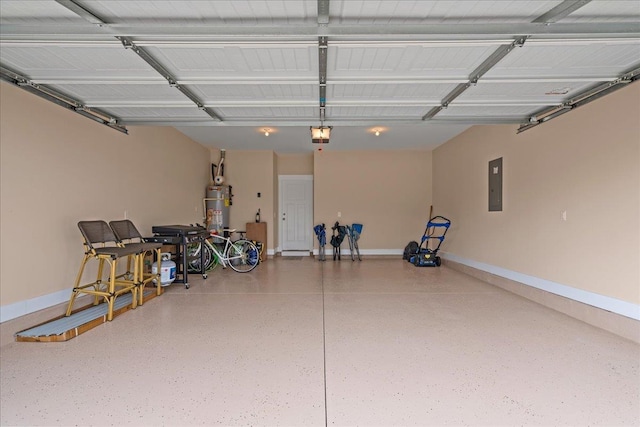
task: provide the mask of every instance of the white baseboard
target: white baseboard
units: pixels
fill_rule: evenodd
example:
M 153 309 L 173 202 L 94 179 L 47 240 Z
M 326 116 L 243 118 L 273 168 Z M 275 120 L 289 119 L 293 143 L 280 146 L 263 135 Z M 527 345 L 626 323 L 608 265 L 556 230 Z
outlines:
M 310 256 L 311 252 L 308 250 L 292 251 L 286 250 L 288 251 L 283 251 L 281 252 L 281 256 L 285 257 L 290 256 Z
M 520 273 L 499 267 L 479 262 L 452 254 L 440 252 L 441 258 L 448 260 L 517 282 L 557 295 L 636 320 L 640 320 L 640 305 L 635 304 L 599 294 L 575 288 L 551 281 Z
M 63 303 L 68 302 L 73 288 L 69 288 L 69 289 L 56 292 L 27 300 L 5 305 L 0 307 L 0 323 L 25 315 Z
M 443 259 L 449 260 L 539 289 L 577 301 L 633 319 L 640 320 L 640 305 L 635 304 L 558 283 L 472 260 L 452 254 L 440 252 Z M 27 300 L 5 305 L 0 307 L 0 323 L 69 301 L 72 289 L 68 289 L 56 292 Z M 361 249 L 361 255 L 402 255 L 403 249 Z M 348 248 L 341 251 L 341 255 L 351 255 Z M 273 256 L 276 252 L 270 248 L 266 254 Z M 331 255 L 331 248 L 326 248 L 326 255 Z M 318 248 L 313 250 L 313 255 L 318 255 Z

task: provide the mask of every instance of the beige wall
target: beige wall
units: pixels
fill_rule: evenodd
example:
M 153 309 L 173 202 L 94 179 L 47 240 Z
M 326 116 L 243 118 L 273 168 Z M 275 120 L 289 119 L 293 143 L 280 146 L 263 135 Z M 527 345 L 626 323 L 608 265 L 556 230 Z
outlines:
M 428 219 L 432 196 L 432 155 L 431 151 L 409 150 L 397 150 L 393 151 L 346 151 L 334 152 L 330 151 L 314 152 L 314 224 L 325 223 L 327 228 L 327 236 L 331 236 L 331 228 L 336 220 L 342 224 L 361 223 L 365 226 L 359 244 L 361 250 L 370 251 L 391 249 L 400 252 L 409 241 L 419 239 L 423 232 Z M 341 219 L 336 215 L 341 212 Z
M 261 221 L 267 223 L 267 241 L 266 250 L 274 250 L 274 211 L 275 189 L 274 185 L 275 161 L 273 151 L 251 150 L 227 150 L 225 160 L 225 180 L 233 189 L 233 204 L 230 209 L 230 227 L 245 231 L 247 222 L 254 222 L 256 213 L 260 208 L 261 214 Z M 261 193 L 261 197 L 257 198 L 257 193 Z
M 603 98 L 516 136 L 516 126 L 476 126 L 434 150 L 434 205 L 436 212 L 449 217 L 454 223 L 443 248 L 446 252 L 468 259 L 555 282 L 575 288 L 637 304 L 640 299 L 640 85 L 636 83 Z M 488 161 L 503 156 L 504 182 L 504 210 L 500 212 L 487 212 Z M 561 220 L 564 210 L 567 216 L 567 221 Z
M 517 136 L 515 126 L 476 126 L 432 152 L 419 150 L 324 152 L 309 154 L 277 154 L 272 151 L 227 151 L 225 174 L 234 194 L 230 226 L 243 229 L 260 207 L 263 221 L 268 223 L 268 250 L 277 248 L 278 175 L 314 175 L 314 223 L 326 222 L 329 236 L 334 222 L 362 222 L 365 227 L 359 246 L 367 253 L 400 252 L 409 240 L 418 240 L 424 230 L 433 196 L 434 213 L 450 217 L 454 223 L 442 249 L 451 254 L 630 302 L 640 303 L 640 105 L 640 84 L 629 87 Z M 219 149 L 206 149 L 171 128 L 132 127 L 128 137 L 3 83 L 0 122 L 1 197 L 0 306 L 71 288 L 83 252 L 76 222 L 83 219 L 120 219 L 126 213 L 146 235 L 154 224 L 201 222 L 203 193 L 210 178 L 210 164 L 219 161 Z M 487 213 L 487 162 L 498 157 L 504 157 L 504 212 Z M 567 221 L 561 221 L 561 212 L 567 211 Z
M 143 234 L 150 234 L 152 225 L 171 223 L 190 223 L 202 220 L 202 198 L 209 179 L 209 151 L 172 128 L 152 127 L 131 127 L 129 136 L 122 134 L 3 82 L 0 86 L 0 135 L 1 187 L 0 220 L 1 234 L 0 305 L 6 305 L 72 288 L 82 255 L 82 239 L 76 223 L 81 220 L 98 219 L 111 220 L 124 218 L 125 210 Z
M 313 175 L 314 159 L 313 152 L 308 153 L 297 153 L 277 154 L 277 175 Z

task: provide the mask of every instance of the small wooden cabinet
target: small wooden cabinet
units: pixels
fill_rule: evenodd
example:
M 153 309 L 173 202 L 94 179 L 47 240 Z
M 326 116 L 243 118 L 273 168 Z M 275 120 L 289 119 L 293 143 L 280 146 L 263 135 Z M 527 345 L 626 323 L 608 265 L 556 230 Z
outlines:
M 246 235 L 247 239 L 256 241 L 262 243 L 263 249 L 260 258 L 261 263 L 267 259 L 267 223 L 265 222 L 256 223 L 255 221 L 251 223 L 246 223 Z

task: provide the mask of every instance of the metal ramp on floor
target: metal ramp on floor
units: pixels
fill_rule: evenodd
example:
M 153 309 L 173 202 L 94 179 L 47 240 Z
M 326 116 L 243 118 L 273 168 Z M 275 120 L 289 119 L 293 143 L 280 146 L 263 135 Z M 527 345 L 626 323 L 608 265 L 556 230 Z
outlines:
M 106 303 L 99 303 L 101 304 L 87 306 L 76 311 L 69 316 L 61 316 L 30 328 L 16 333 L 15 336 L 17 342 L 60 342 L 69 340 L 103 323 L 107 322 L 107 312 L 108 308 Z M 117 298 L 114 304 L 114 318 L 130 309 L 132 304 L 132 294 L 128 293 Z M 144 291 L 144 303 L 156 296 L 156 289 Z M 138 306 L 138 310 L 144 307 Z

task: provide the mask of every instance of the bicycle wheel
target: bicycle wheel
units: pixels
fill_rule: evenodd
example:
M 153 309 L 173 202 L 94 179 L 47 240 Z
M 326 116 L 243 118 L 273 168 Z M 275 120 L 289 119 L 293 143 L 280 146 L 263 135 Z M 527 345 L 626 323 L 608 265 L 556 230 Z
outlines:
M 259 253 L 257 247 L 249 240 L 242 239 L 232 243 L 229 248 L 228 253 L 229 264 L 232 269 L 237 272 L 243 273 L 251 271 L 259 264 Z
M 200 252 L 202 249 L 201 243 L 188 243 L 186 247 L 186 254 L 188 262 L 187 263 L 188 268 L 188 272 L 194 272 L 200 269 L 199 263 L 200 259 Z
M 206 271 L 208 272 L 215 269 L 219 263 L 219 261 L 218 257 L 214 251 L 212 245 L 209 241 L 205 241 L 205 250 L 210 253 L 209 254 L 209 262 L 206 263 L 205 266 Z
M 212 253 L 205 244 L 203 249 L 203 244 L 200 242 L 193 242 L 187 244 L 188 272 L 193 273 L 197 273 L 201 272 L 201 260 L 200 255 L 203 250 L 203 258 L 205 267 L 205 273 L 207 270 L 206 266 L 209 266 L 212 261 Z

